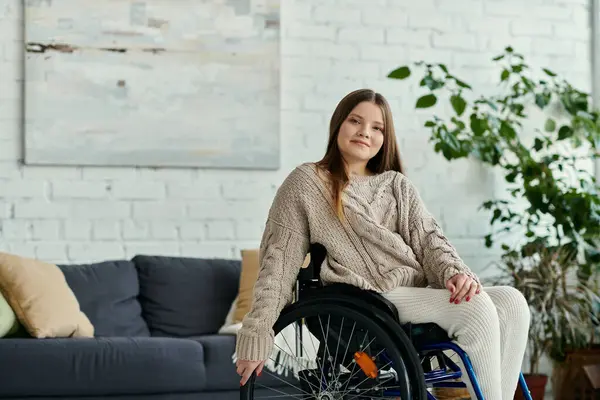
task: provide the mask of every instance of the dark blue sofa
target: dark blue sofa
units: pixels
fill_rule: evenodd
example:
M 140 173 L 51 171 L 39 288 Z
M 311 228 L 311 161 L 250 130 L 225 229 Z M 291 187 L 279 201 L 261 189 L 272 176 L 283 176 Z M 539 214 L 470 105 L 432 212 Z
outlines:
M 218 334 L 238 290 L 241 262 L 236 260 L 184 258 L 139 255 L 130 260 L 116 260 L 83 265 L 59 265 L 83 310 L 95 327 L 95 338 L 36 339 L 32 338 L 0 338 L 0 399 L 107 399 L 124 400 L 159 399 L 164 400 L 239 399 L 239 377 L 236 373 L 232 358 L 235 346 L 235 336 Z

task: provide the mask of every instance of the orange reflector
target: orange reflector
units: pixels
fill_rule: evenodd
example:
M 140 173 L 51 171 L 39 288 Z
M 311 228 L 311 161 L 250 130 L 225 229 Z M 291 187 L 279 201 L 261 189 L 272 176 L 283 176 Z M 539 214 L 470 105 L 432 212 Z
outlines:
M 373 379 L 377 377 L 378 373 L 378 370 L 374 361 L 366 353 L 362 352 L 357 352 L 353 355 L 356 362 L 365 374 L 368 377 Z

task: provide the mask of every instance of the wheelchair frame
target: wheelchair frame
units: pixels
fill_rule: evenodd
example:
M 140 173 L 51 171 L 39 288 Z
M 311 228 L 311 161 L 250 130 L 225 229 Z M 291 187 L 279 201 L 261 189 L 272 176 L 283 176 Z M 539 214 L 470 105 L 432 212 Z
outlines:
M 421 364 L 414 367 L 421 370 L 426 386 L 441 388 L 466 388 L 466 383 L 456 379 L 464 379 L 463 373 L 459 366 L 443 353 L 448 350 L 454 351 L 460 358 L 465 368 L 466 374 L 472 386 L 477 400 L 485 400 L 469 357 L 465 351 L 457 344 L 452 341 L 444 330 L 435 324 L 402 324 L 395 306 L 381 295 L 343 284 L 337 284 L 325 287 L 320 278 L 320 271 L 322 263 L 326 256 L 326 249 L 318 243 L 311 245 L 309 265 L 301 270 L 298 276 L 295 297 L 295 302 L 312 300 L 316 302 L 327 301 L 332 301 L 353 306 L 357 305 L 357 297 L 363 299 L 361 308 L 368 304 L 379 311 L 372 314 L 375 318 L 386 324 L 397 324 L 397 328 L 391 325 L 390 332 L 402 330 L 408 335 L 414 350 L 421 360 Z M 533 400 L 525 380 L 522 371 L 519 376 L 519 385 L 525 400 Z M 422 330 L 429 331 L 423 335 L 429 334 L 434 340 L 413 341 L 413 335 L 422 334 Z M 432 369 L 431 360 L 434 356 L 441 368 Z M 437 400 L 428 390 L 427 394 L 428 400 Z M 307 292 L 311 292 L 311 296 L 306 296 Z

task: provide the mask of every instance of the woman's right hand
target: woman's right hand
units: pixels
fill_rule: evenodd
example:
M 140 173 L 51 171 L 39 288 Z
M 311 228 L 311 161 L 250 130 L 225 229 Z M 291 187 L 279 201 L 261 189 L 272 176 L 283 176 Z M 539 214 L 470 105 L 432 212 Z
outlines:
M 238 375 L 243 376 L 240 382 L 241 386 L 245 385 L 254 370 L 255 370 L 258 377 L 261 373 L 265 363 L 265 361 L 255 361 L 241 360 L 237 360 L 236 364 L 237 370 Z

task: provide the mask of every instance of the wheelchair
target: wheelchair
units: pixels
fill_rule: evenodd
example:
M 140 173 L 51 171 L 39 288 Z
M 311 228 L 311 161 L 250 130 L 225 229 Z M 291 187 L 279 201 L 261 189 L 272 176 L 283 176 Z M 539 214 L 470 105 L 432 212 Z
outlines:
M 293 302 L 284 308 L 274 326 L 275 344 L 271 358 L 267 361 L 260 377 L 254 372 L 246 384 L 240 388 L 240 400 L 287 398 L 299 400 L 351 400 L 368 399 L 435 400 L 435 391 L 439 388 L 466 388 L 463 372 L 447 353 L 450 351 L 458 355 L 475 394 L 477 400 L 485 400 L 468 356 L 448 335 L 444 330 L 434 323 L 417 324 L 401 323 L 396 307 L 381 295 L 346 284 L 323 285 L 320 279 L 320 267 L 326 256 L 326 249 L 319 244 L 312 244 L 310 251 L 310 264 L 298 274 Z M 521 372 L 518 383 L 524 400 L 533 400 Z

